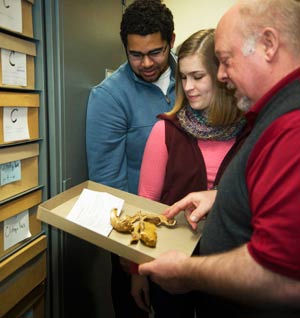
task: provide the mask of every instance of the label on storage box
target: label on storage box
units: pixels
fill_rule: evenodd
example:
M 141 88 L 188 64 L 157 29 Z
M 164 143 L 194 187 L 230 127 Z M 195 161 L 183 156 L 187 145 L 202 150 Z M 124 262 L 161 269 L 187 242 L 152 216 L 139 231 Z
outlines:
M 14 51 L 3 49 L 1 49 L 2 72 L 2 84 L 10 85 L 25 86 L 27 85 L 26 58 L 26 54 Z
M 28 107 L 3 107 L 3 132 L 4 138 L 3 138 L 5 142 L 9 142 L 21 140 L 25 140 L 30 138 L 29 134 L 28 119 Z
M 21 161 L 19 160 L 17 160 L 12 162 L 1 164 L 0 167 L 0 186 L 2 186 L 13 182 L 20 181 L 21 179 Z
M 13 0 L 15 1 L 8 0 L 4 0 L 0 2 L 0 25 L 5 28 L 18 32 L 22 32 L 22 13 L 21 0 Z
M 4 221 L 4 250 L 5 250 L 31 236 L 30 230 L 29 227 L 29 211 L 27 210 L 23 212 Z

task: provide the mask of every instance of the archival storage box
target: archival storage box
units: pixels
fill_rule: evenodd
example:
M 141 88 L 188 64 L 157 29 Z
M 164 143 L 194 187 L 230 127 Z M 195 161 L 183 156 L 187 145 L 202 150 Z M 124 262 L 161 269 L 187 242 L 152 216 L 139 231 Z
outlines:
M 4 144 L 8 144 L 16 142 L 23 140 L 35 140 L 39 138 L 39 110 L 40 106 L 38 93 L 20 92 L 16 92 L 0 91 L 0 145 Z M 18 119 L 19 108 L 27 108 L 27 116 L 28 138 L 20 138 L 17 133 L 10 141 L 5 140 L 4 114 L 4 110 L 8 109 L 11 114 L 10 119 L 13 120 Z
M 46 235 L 42 235 L 30 243 L 0 262 L 0 317 L 2 317 L 19 303 L 26 296 L 46 279 L 46 256 L 47 240 Z
M 30 192 L 22 196 L 9 201 L 7 203 L 0 205 L 0 258 L 8 254 L 26 244 L 35 236 L 42 232 L 42 228 L 41 221 L 36 218 L 38 205 L 42 200 L 42 190 L 39 189 L 32 192 Z M 26 230 L 28 235 L 24 235 L 20 237 L 20 232 Z M 28 229 L 25 228 L 27 221 L 23 220 L 28 217 Z M 20 217 L 23 215 L 22 220 Z
M 27 40 L 16 37 L 0 32 L 0 87 L 7 88 L 30 89 L 35 89 L 35 61 L 34 61 L 36 54 L 36 44 L 32 41 Z M 20 57 L 24 56 L 25 62 L 25 68 L 20 61 Z M 8 55 L 8 62 L 3 60 L 4 53 Z M 4 79 L 8 76 L 9 80 L 7 83 Z M 5 78 L 2 78 L 5 70 Z M 25 77 L 23 79 L 22 73 Z
M 10 199 L 17 195 L 22 195 L 26 191 L 33 189 L 38 186 L 38 167 L 39 145 L 36 141 L 35 143 L 31 143 L 18 145 L 8 146 L 0 148 L 0 166 L 1 172 L 0 177 L 0 203 L 5 203 L 1 201 Z
M 161 214 L 167 207 L 167 206 L 157 202 L 91 181 L 86 181 L 78 185 L 67 190 L 40 204 L 38 208 L 38 217 L 41 221 L 100 247 L 139 264 L 155 259 L 161 254 L 173 249 L 183 252 L 191 256 L 197 244 L 201 235 L 201 230 L 204 222 L 200 222 L 197 232 L 192 230 L 186 221 L 183 212 L 176 216 L 177 223 L 174 228 L 169 228 L 162 226 L 157 226 L 157 245 L 153 248 L 146 246 L 140 242 L 136 244 L 130 244 L 131 235 L 117 232 L 113 229 L 108 237 L 101 235 L 96 232 L 75 223 L 67 219 L 67 216 L 78 199 L 83 189 L 87 189 L 111 194 L 125 200 L 121 216 L 124 214 L 134 214 L 139 211 Z
M 15 33 L 32 38 L 33 38 L 33 20 L 32 15 L 34 0 L 21 0 L 20 4 L 20 8 L 13 10 L 11 9 L 10 2 L 7 2 L 8 5 L 5 6 L 3 0 L 3 4 L 2 13 L 3 13 L 2 18 L 0 21 L 0 27 Z

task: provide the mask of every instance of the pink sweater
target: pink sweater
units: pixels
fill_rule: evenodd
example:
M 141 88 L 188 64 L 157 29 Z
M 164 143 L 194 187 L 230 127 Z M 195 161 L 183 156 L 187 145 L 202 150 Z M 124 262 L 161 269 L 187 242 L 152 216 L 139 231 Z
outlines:
M 160 119 L 153 127 L 146 144 L 141 167 L 138 191 L 138 195 L 157 201 L 160 199 L 165 176 L 165 171 L 168 158 L 168 154 L 165 142 L 165 121 Z M 208 185 L 208 189 L 212 187 L 215 178 L 220 165 L 225 156 L 236 140 L 232 139 L 228 141 L 210 141 L 198 140 L 198 147 L 200 148 L 203 155 L 207 171 Z

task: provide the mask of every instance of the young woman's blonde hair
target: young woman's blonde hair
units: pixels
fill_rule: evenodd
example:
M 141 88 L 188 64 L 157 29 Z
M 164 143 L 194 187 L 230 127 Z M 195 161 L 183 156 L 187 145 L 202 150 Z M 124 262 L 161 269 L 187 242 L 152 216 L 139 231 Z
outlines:
M 213 87 L 212 100 L 208 110 L 208 118 L 210 125 L 214 126 L 231 124 L 239 120 L 243 113 L 236 107 L 236 100 L 234 96 L 234 92 L 227 89 L 225 84 L 218 81 L 217 76 L 219 63 L 214 52 L 214 29 L 204 29 L 206 30 L 201 30 L 193 34 L 181 44 L 177 51 L 178 60 L 176 78 L 176 99 L 175 104 L 172 110 L 165 114 L 170 115 L 175 114 L 188 102 L 184 92 L 180 75 L 180 59 L 197 54 L 203 65 L 207 71 L 211 78 Z

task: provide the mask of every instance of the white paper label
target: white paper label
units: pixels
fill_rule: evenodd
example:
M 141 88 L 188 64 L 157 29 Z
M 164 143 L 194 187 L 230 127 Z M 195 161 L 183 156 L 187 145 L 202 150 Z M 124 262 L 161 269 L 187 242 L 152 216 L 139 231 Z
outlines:
M 18 243 L 31 236 L 29 225 L 29 211 L 27 210 L 23 212 L 4 221 L 4 250 L 5 250 Z
M 0 165 L 0 184 L 1 186 L 21 180 L 21 161 L 19 160 L 7 163 L 5 163 Z
M 29 139 L 28 114 L 28 107 L 3 107 L 3 131 L 4 129 L 3 136 L 4 142 L 9 142 Z
M 21 33 L 22 31 L 22 15 L 21 0 L 1 0 L 0 3 L 0 25 L 4 28 Z
M 108 236 L 112 229 L 110 222 L 110 213 L 113 208 L 116 208 L 118 211 L 118 215 L 120 214 L 124 203 L 124 200 L 105 192 L 91 191 L 93 190 L 83 189 L 83 190 L 75 204 L 70 212 L 67 216 L 67 219 L 71 221 L 89 229 L 105 236 Z
M 8 50 L 4 49 L 1 49 L 2 72 L 2 83 L 7 85 L 26 86 L 27 84 L 26 60 L 26 54 L 18 52 Z

